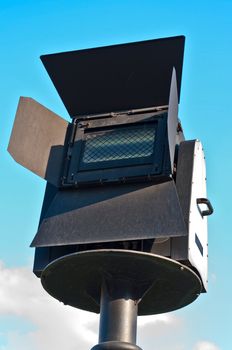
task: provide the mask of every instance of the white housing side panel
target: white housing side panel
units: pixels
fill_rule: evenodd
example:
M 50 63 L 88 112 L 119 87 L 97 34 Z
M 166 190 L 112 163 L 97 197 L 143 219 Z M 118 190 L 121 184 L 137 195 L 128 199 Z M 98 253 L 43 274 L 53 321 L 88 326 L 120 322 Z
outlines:
M 193 171 L 192 178 L 192 184 L 191 199 L 189 219 L 189 242 L 188 240 L 189 259 L 190 263 L 197 269 L 201 276 L 204 287 L 207 291 L 208 276 L 207 278 L 208 268 L 208 247 L 207 224 L 207 216 L 202 216 L 199 203 L 197 205 L 197 198 L 207 198 L 206 193 L 206 169 L 205 162 L 204 153 L 201 142 L 197 140 L 195 144 L 194 153 Z M 205 209 L 201 203 L 201 210 Z

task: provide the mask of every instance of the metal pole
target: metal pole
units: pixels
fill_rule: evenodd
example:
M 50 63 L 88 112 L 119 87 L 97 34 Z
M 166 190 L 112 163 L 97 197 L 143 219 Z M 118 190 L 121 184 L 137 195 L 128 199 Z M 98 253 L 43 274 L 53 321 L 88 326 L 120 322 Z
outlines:
M 137 322 L 138 300 L 135 300 L 132 285 L 130 281 L 122 280 L 109 279 L 103 281 L 101 290 L 100 313 L 99 342 L 92 350 L 142 350 L 136 345 Z

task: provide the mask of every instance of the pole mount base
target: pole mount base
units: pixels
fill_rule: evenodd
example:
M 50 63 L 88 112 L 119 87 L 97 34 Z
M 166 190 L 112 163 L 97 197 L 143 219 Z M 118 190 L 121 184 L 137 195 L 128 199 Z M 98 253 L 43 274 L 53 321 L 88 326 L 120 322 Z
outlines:
M 94 346 L 91 350 L 142 350 L 141 348 L 134 344 L 128 343 L 129 342 L 111 341 L 107 341 Z
M 147 289 L 138 305 L 138 315 L 147 315 L 158 314 L 175 310 L 183 307 L 191 303 L 198 297 L 202 290 L 202 284 L 198 275 L 190 268 L 174 260 L 154 254 L 135 251 L 112 249 L 101 249 L 97 250 L 85 251 L 63 256 L 47 265 L 41 276 L 41 281 L 45 290 L 52 296 L 65 304 L 88 311 L 98 313 L 100 312 L 100 297 L 102 281 L 107 276 L 128 280 L 140 288 L 144 285 Z

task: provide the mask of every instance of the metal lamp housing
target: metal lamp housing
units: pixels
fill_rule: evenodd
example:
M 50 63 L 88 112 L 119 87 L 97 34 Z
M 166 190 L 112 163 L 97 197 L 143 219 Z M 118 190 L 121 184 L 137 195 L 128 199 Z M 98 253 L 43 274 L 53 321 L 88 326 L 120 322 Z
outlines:
M 155 254 L 172 259 L 194 269 L 201 279 L 204 292 L 207 288 L 207 221 L 206 216 L 212 214 L 212 206 L 206 198 L 206 183 L 204 153 L 200 141 L 185 141 L 178 114 L 184 45 L 184 37 L 177 37 L 42 56 L 41 58 L 72 119 L 70 124 L 32 99 L 21 97 L 8 149 L 13 158 L 19 163 L 45 179 L 47 183 L 38 231 L 32 243 L 35 248 L 34 272 L 39 277 L 48 264 L 71 253 L 100 249 L 124 249 Z

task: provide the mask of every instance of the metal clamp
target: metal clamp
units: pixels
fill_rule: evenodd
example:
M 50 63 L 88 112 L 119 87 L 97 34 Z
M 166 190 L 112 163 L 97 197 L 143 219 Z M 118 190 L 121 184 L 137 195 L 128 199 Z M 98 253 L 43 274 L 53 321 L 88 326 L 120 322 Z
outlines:
M 212 214 L 214 210 L 210 202 L 207 198 L 197 198 L 197 204 L 200 212 L 202 216 L 208 216 Z M 206 210 L 201 210 L 200 206 L 198 205 L 200 204 L 204 204 L 206 205 L 208 209 Z

